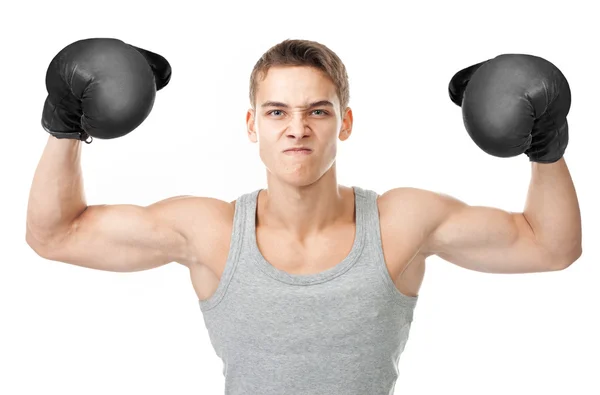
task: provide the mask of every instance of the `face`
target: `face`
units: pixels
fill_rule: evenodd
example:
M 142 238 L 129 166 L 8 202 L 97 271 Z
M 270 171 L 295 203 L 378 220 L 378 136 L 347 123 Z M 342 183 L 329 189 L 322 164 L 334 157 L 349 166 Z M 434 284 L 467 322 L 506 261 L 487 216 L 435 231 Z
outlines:
M 342 115 L 340 111 L 340 103 L 333 82 L 319 70 L 311 67 L 271 67 L 265 79 L 259 82 L 257 87 L 255 108 L 248 111 L 246 118 L 249 140 L 259 144 L 260 158 L 265 165 L 269 174 L 284 182 L 297 186 L 306 186 L 318 181 L 335 163 L 337 148 L 337 139 L 344 141 L 350 136 L 352 125 L 352 111 L 347 107 Z M 292 153 L 283 151 L 300 145 L 311 149 L 311 153 Z

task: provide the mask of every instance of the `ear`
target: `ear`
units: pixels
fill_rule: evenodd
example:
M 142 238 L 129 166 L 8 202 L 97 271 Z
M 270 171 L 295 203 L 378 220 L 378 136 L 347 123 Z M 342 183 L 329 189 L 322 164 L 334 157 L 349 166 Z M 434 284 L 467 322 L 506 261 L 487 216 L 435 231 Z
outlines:
M 249 109 L 246 116 L 246 120 L 248 137 L 251 142 L 256 143 L 258 142 L 258 136 L 256 132 L 255 121 L 255 110 L 253 109 Z
M 353 116 L 352 111 L 350 107 L 347 107 L 342 119 L 342 126 L 339 135 L 339 140 L 344 141 L 349 138 L 352 132 L 353 120 Z

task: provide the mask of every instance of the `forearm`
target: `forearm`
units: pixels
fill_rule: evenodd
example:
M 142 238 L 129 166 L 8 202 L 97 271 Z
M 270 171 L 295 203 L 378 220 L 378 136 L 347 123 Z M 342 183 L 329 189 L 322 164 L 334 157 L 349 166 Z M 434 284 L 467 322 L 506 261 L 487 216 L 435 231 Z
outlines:
M 45 246 L 64 234 L 72 222 L 84 211 L 87 206 L 85 199 L 80 161 L 81 153 L 81 141 L 69 139 L 58 139 L 50 135 L 47 144 L 36 169 L 30 191 L 27 212 L 27 242 L 33 247 Z
M 559 161 L 549 164 L 532 162 L 532 174 L 525 207 L 524 214 L 532 228 L 539 243 L 556 256 L 565 259 L 575 259 L 580 255 L 582 238 L 580 209 L 574 185 L 563 156 Z

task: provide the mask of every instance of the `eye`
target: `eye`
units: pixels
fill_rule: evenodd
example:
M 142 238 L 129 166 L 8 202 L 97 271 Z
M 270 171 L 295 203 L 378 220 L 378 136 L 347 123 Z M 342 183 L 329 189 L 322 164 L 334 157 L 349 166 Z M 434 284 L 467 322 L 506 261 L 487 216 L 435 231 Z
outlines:
M 326 111 L 321 109 L 315 109 L 317 110 L 313 110 L 313 113 L 317 112 L 317 111 L 321 113 L 316 115 L 321 115 L 323 116 L 328 115 L 330 114 Z M 278 114 L 275 113 L 283 113 L 282 110 L 272 110 L 268 112 L 267 111 L 267 115 L 273 115 L 277 116 Z

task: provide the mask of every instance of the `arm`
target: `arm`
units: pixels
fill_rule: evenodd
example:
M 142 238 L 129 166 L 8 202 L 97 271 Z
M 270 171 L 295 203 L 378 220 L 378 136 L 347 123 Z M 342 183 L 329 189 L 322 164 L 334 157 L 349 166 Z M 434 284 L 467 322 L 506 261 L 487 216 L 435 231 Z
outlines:
M 445 197 L 433 203 L 441 213 L 434 221 L 433 230 L 423 248 L 457 264 L 474 270 L 503 273 L 522 273 L 565 269 L 581 255 L 581 219 L 576 193 L 563 156 L 569 141 L 569 129 L 567 118 L 571 104 L 571 92 L 567 79 L 555 65 L 540 57 L 522 54 L 504 54 L 457 72 L 450 82 L 449 88 L 452 101 L 462 108 L 464 126 L 477 146 L 490 155 L 501 157 L 512 157 L 525 153 L 531 162 L 532 176 L 524 212 L 511 213 L 497 209 L 482 207 L 472 207 Z
M 151 269 L 173 262 L 179 263 L 189 268 L 201 261 L 202 252 L 191 240 L 205 240 L 204 245 L 208 247 L 212 238 L 210 234 L 216 228 L 215 224 L 222 219 L 230 204 L 216 199 L 186 196 L 180 196 L 163 200 L 146 207 L 131 205 L 96 205 L 90 206 L 70 224 L 66 233 L 62 234 L 55 241 L 37 249 L 37 253 L 44 258 L 93 269 L 116 272 L 133 272 Z M 195 229 L 193 239 L 189 237 L 191 229 Z
M 532 163 L 532 177 L 524 212 L 516 213 L 490 207 L 472 206 L 452 197 L 423 190 L 411 189 L 410 199 L 416 203 L 424 236 L 420 253 L 426 256 L 435 255 L 464 268 L 487 273 L 528 273 L 565 269 L 581 255 L 581 223 L 575 190 L 563 159 L 555 164 Z M 399 198 L 407 195 L 398 189 L 391 193 Z
M 131 272 L 152 269 L 173 262 L 178 262 L 188 267 L 195 262 L 195 256 L 190 243 L 177 225 L 177 218 L 181 218 L 184 207 L 177 198 L 170 198 L 145 207 L 133 205 L 95 205 L 89 206 L 67 226 L 63 233 L 58 233 L 56 238 L 37 247 L 32 246 L 40 256 L 49 260 L 62 262 L 93 269 L 117 272 Z M 184 199 L 195 199 L 188 197 L 180 197 Z
M 73 140 L 60 140 L 50 137 L 37 169 L 31 189 L 27 217 L 27 242 L 38 255 L 47 259 L 100 270 L 126 272 L 150 269 L 175 261 L 188 266 L 197 260 L 197 252 L 187 236 L 194 220 L 203 219 L 194 231 L 196 236 L 203 238 L 202 232 L 209 232 L 210 226 L 228 204 L 215 199 L 187 197 L 170 198 L 146 207 L 130 205 L 102 205 L 88 206 L 85 202 L 80 164 L 81 141 Z
M 435 254 L 448 261 L 472 270 L 491 273 L 526 273 L 559 270 L 566 268 L 581 256 L 581 227 L 580 214 L 576 195 L 572 181 L 563 159 L 553 164 L 532 163 L 532 176 L 524 212 L 516 213 L 488 207 L 470 206 L 450 197 L 442 196 L 435 199 L 440 215 L 423 248 L 425 252 Z

